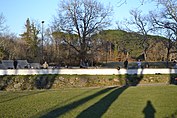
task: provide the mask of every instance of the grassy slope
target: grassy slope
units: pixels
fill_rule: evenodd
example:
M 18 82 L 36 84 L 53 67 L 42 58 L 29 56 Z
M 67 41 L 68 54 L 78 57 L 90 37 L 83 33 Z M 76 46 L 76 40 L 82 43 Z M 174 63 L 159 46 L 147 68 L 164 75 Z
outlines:
M 40 118 L 49 117 L 59 117 L 70 118 L 74 117 L 81 118 L 85 117 L 100 118 L 100 117 L 107 118 L 121 118 L 126 117 L 131 118 L 140 118 L 144 117 L 147 111 L 148 115 L 155 115 L 156 118 L 160 118 L 175 115 L 177 116 L 177 86 L 137 86 L 139 87 L 117 88 L 74 88 L 70 89 L 50 90 L 31 91 L 15 92 L 0 92 L 0 117 L 14 117 L 18 118 L 23 117 L 42 117 Z M 146 105 L 149 100 L 151 104 Z M 142 113 L 144 109 L 145 113 Z M 149 116 L 147 117 L 153 117 Z

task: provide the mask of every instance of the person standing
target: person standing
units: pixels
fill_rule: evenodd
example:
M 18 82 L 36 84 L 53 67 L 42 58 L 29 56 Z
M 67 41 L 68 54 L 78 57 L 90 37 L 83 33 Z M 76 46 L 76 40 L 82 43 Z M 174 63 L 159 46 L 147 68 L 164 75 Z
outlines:
M 84 66 L 84 62 L 81 58 L 80 63 L 80 68 L 83 68 Z
M 18 62 L 15 58 L 13 64 L 14 65 L 14 69 L 17 69 Z
M 137 63 L 139 69 L 140 67 L 141 69 L 141 60 L 139 59 Z
M 45 62 L 43 65 L 43 69 L 47 69 L 48 67 L 48 65 L 46 61 Z
M 128 64 L 128 60 L 127 58 L 124 62 L 124 68 L 126 68 L 127 70 Z

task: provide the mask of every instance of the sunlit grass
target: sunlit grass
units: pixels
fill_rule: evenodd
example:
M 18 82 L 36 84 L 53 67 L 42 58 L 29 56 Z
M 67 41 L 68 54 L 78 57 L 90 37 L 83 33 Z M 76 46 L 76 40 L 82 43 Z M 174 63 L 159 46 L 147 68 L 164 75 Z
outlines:
M 138 87 L 108 88 L 73 88 L 69 89 L 49 90 L 24 91 L 18 92 L 0 92 L 0 118 L 7 118 L 11 117 L 18 118 L 26 118 L 30 117 L 35 118 L 39 117 L 42 118 L 47 117 L 51 118 L 54 117 L 73 118 L 77 117 L 78 118 L 86 118 L 88 117 L 97 118 L 101 117 L 106 118 L 142 118 L 146 115 L 147 117 L 146 111 L 149 115 L 153 115 L 157 118 L 177 116 L 177 86 L 136 86 Z M 152 104 L 147 105 L 148 101 Z

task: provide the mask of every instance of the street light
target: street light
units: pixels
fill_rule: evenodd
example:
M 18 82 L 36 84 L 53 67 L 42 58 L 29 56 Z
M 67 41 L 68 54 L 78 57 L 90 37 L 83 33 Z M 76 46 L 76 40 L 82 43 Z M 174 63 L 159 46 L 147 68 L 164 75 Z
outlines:
M 41 33 L 42 37 L 42 61 L 44 59 L 43 52 L 43 39 L 44 41 L 43 37 L 44 38 L 43 34 L 43 30 L 44 26 L 43 28 L 44 21 L 40 22 L 42 23 L 42 33 L 41 31 L 42 35 Z

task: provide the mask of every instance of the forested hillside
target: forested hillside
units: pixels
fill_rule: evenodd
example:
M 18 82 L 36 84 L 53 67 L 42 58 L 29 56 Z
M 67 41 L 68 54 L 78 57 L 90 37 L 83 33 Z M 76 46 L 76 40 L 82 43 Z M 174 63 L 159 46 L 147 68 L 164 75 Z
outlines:
M 109 43 L 107 46 L 108 50 L 109 57 L 108 55 L 108 60 L 114 60 L 116 61 L 117 59 L 122 61 L 128 58 L 132 60 L 135 60 L 140 59 L 144 60 L 143 51 L 143 46 L 144 44 L 147 48 L 147 60 L 145 61 L 159 61 L 167 59 L 167 54 L 168 42 L 169 44 L 168 39 L 164 38 L 164 37 L 148 35 L 147 39 L 145 43 L 143 43 L 143 36 L 139 34 L 135 33 L 128 32 L 120 30 L 107 30 L 100 33 L 100 38 Z M 175 58 L 176 57 L 172 57 L 173 55 L 171 54 L 171 59 Z
M 17 38 L 12 36 L 1 36 L 1 42 L 2 44 L 0 50 L 1 55 L 0 56 L 1 60 L 4 59 L 24 59 L 30 62 L 37 62 L 44 63 L 41 61 L 46 61 L 51 64 L 60 65 L 64 66 L 65 65 L 79 65 L 80 60 L 81 58 L 79 54 L 76 50 L 79 48 L 78 41 L 78 36 L 76 35 L 59 32 L 53 32 L 51 36 L 46 36 L 45 41 L 46 41 L 43 47 L 43 58 L 41 58 L 41 50 L 40 40 L 31 33 L 30 32 L 28 36 L 25 32 L 21 38 Z M 88 39 L 87 46 L 87 52 L 85 55 L 81 55 L 91 64 L 100 63 L 108 61 L 124 61 L 127 57 L 131 61 L 135 61 L 138 59 L 144 60 L 143 53 L 143 40 L 141 40 L 142 36 L 136 33 L 133 33 L 120 30 L 105 30 L 93 35 Z M 146 44 L 147 48 L 147 61 L 159 61 L 166 60 L 168 55 L 168 39 L 158 36 L 154 36 L 148 35 Z M 176 58 L 175 53 L 171 53 L 174 50 L 172 46 L 170 50 L 170 56 L 169 56 L 171 60 Z M 66 44 L 66 41 L 71 42 Z M 34 51 L 35 53 L 31 52 Z
M 54 16 L 52 22 L 49 23 L 48 28 L 46 25 L 44 19 L 40 22 L 35 21 L 28 18 L 27 19 L 24 24 L 24 30 L 17 36 L 10 32 L 9 33 L 5 23 L 6 20 L 3 14 L 0 14 L 0 60 L 7 59 L 21 59 L 26 60 L 29 62 L 35 62 L 43 64 L 46 60 L 50 65 L 67 66 L 78 66 L 81 61 L 94 65 L 99 63 L 111 61 L 118 62 L 128 59 L 130 61 L 137 61 L 139 58 L 143 61 L 170 61 L 177 60 L 177 16 L 176 12 L 177 5 L 176 0 L 149 0 L 154 4 L 154 8 L 149 9 L 147 13 L 143 12 L 139 7 L 136 9 L 132 9 L 129 11 L 130 17 L 120 21 L 114 21 L 110 19 L 121 19 L 117 16 L 113 15 L 113 10 L 111 6 L 106 6 L 95 0 L 85 1 L 81 0 L 75 1 L 69 1 L 65 0 L 58 4 L 57 12 Z M 147 3 L 143 0 L 142 3 L 146 4 Z M 110 27 L 113 23 L 115 27 Z M 115 14 L 119 14 L 116 10 Z M 153 34 L 157 36 L 149 35 Z

